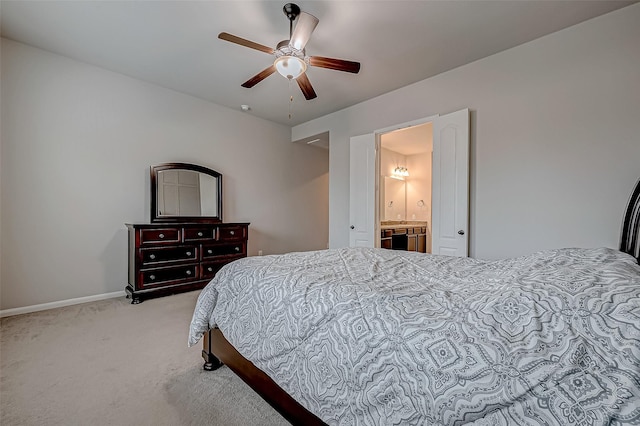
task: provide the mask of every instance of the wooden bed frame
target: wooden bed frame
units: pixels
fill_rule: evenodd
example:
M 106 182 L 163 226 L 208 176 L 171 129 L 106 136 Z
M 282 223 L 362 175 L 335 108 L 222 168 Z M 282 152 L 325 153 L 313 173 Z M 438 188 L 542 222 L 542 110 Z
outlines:
M 313 426 L 326 424 L 296 401 L 280 387 L 265 373 L 256 367 L 239 353 L 226 339 L 218 328 L 210 329 L 204 336 L 202 356 L 205 360 L 204 370 L 214 370 L 225 364 L 286 419 L 293 425 Z
M 228 342 L 219 329 L 215 328 L 210 330 L 204 335 L 202 355 L 205 361 L 204 370 L 214 370 L 225 364 L 233 371 L 286 419 L 294 425 L 327 425 L 296 401 L 280 387 L 265 373 L 245 358 Z M 640 264 L 640 179 L 636 185 L 630 198 L 624 215 L 620 243 L 620 251 L 633 255 Z
M 620 251 L 630 254 L 635 257 L 640 265 L 640 181 L 639 179 L 631 195 L 625 212 L 621 234 Z

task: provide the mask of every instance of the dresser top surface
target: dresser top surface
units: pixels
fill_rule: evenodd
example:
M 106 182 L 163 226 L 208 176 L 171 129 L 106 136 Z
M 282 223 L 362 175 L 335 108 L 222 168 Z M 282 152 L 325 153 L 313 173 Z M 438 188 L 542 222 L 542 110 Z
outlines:
M 197 228 L 208 227 L 216 227 L 223 226 L 221 227 L 234 226 L 248 226 L 251 224 L 247 222 L 237 223 L 230 223 L 222 222 L 212 223 L 174 222 L 170 222 L 166 223 L 124 223 L 129 228 L 139 229 L 150 228 L 165 228 L 188 227 L 193 227 Z

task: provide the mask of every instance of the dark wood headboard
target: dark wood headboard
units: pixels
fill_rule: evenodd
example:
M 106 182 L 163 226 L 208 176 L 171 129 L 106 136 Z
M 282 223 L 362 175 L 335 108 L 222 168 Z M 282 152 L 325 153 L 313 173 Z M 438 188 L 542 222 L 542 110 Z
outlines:
M 620 244 L 620 250 L 633 256 L 640 262 L 640 180 L 638 180 L 629 200 L 625 213 L 623 223 Z

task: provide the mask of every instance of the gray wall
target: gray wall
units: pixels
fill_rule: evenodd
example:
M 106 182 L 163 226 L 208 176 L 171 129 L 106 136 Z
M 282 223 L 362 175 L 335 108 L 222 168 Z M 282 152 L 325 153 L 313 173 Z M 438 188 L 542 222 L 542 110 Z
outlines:
M 510 257 L 548 248 L 572 246 L 617 246 L 624 206 L 640 174 L 640 4 L 636 4 L 533 41 L 293 128 L 292 137 L 296 140 L 326 131 L 330 132 L 330 247 L 348 246 L 349 168 L 349 138 L 410 121 L 467 108 L 471 110 L 471 138 L 470 255 L 481 258 Z
M 2 38 L 2 117 L 0 231 L 1 241 L 0 310 L 122 291 L 127 282 L 127 235 L 124 222 L 149 222 L 149 165 L 167 162 L 189 162 L 209 167 L 223 173 L 225 222 L 250 221 L 249 256 L 261 250 L 266 254 L 326 248 L 328 239 L 328 151 L 291 142 L 290 128 L 188 96 Z

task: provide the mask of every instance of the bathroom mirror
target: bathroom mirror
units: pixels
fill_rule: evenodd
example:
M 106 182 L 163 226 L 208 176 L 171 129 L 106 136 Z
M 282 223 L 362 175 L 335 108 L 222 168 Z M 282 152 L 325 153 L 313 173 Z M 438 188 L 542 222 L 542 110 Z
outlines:
M 383 210 L 383 220 L 406 220 L 406 181 L 397 179 L 388 176 L 384 176 L 384 193 L 381 197 L 384 203 Z
M 167 222 L 189 222 L 214 223 L 222 221 L 222 175 L 214 170 L 202 166 L 185 163 L 166 163 L 151 167 L 150 173 L 151 191 L 151 205 L 150 210 L 152 223 Z

